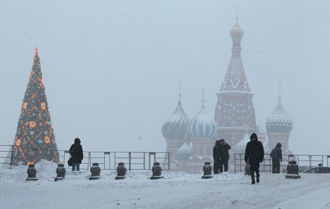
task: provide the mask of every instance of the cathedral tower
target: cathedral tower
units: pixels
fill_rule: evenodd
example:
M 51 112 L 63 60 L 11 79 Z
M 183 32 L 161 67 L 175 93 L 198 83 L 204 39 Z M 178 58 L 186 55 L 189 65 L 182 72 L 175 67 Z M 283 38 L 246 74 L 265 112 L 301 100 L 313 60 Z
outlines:
M 202 105 L 200 110 L 198 114 L 192 119 L 188 125 L 188 133 L 191 138 L 192 146 L 192 152 L 191 157 L 187 166 L 187 170 L 191 173 L 201 172 L 204 164 L 204 162 L 213 162 L 213 149 L 215 142 L 215 137 L 217 133 L 217 126 L 215 121 L 207 113 L 204 106 L 204 92 L 203 94 Z
M 183 109 L 182 105 L 181 104 L 181 94 L 179 89 L 179 97 L 177 106 L 174 112 L 168 121 L 163 124 L 162 129 L 162 133 L 165 139 L 166 139 L 167 145 L 166 152 L 170 152 L 170 162 L 171 170 L 177 170 L 179 169 L 178 164 L 179 163 L 177 157 L 177 150 L 184 144 L 185 140 L 185 136 L 187 132 L 187 127 L 190 120 Z
M 281 102 L 281 90 L 280 88 L 279 101 L 274 111 L 268 118 L 266 122 L 267 136 L 268 134 L 269 142 L 269 149 L 273 149 L 276 145 L 277 143 L 281 143 L 283 152 L 287 154 L 290 153 L 289 148 L 289 139 L 290 133 L 293 127 L 293 124 L 291 119 L 284 109 Z M 280 86 L 281 88 L 281 83 Z
M 215 120 L 218 126 L 218 138 L 223 138 L 232 145 L 237 144 L 243 137 L 245 133 L 245 126 L 247 125 L 249 134 L 259 131 L 256 125 L 255 115 L 255 111 L 252 100 L 253 95 L 249 87 L 245 74 L 241 58 L 241 42 L 244 32 L 240 27 L 238 23 L 238 17 L 236 17 L 236 24 L 230 31 L 233 43 L 231 59 L 223 82 L 220 89 L 220 93 L 217 94 L 218 98 L 217 104 L 215 110 Z

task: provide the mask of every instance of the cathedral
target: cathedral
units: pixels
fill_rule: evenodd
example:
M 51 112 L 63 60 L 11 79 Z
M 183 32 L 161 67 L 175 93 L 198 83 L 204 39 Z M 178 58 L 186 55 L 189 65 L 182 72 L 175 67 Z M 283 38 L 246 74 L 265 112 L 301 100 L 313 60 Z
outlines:
M 281 102 L 281 93 L 279 96 L 279 101 L 274 111 L 268 118 L 265 125 L 266 131 L 263 127 L 256 124 L 255 111 L 253 104 L 253 96 L 246 77 L 241 57 L 241 43 L 244 32 L 238 23 L 238 17 L 236 17 L 236 23 L 230 31 L 230 35 L 233 43 L 231 60 L 217 96 L 217 100 L 214 119 L 208 115 L 204 106 L 204 98 L 199 112 L 193 119 L 189 119 L 184 110 L 181 103 L 181 95 L 180 91 L 177 107 L 170 118 L 162 127 L 162 133 L 167 143 L 166 151 L 170 153 L 170 158 L 171 170 L 177 170 L 192 173 L 196 173 L 201 172 L 205 161 L 213 163 L 213 148 L 217 139 L 224 139 L 232 148 L 230 151 L 231 164 L 234 153 L 244 153 L 246 144 L 250 139 L 251 133 L 257 133 L 259 139 L 264 145 L 266 154 L 278 143 L 282 144 L 283 153 L 290 153 L 289 148 L 289 138 L 293 125 L 292 121 L 284 109 Z

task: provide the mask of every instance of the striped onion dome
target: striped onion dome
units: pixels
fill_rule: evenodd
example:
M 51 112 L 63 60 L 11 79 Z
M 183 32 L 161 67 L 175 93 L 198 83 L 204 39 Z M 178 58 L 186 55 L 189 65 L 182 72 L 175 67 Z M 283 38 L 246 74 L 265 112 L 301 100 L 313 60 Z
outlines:
M 245 153 L 245 149 L 247 144 L 250 140 L 250 137 L 248 132 L 246 130 L 246 132 L 241 141 L 238 142 L 233 148 L 233 152 L 236 153 Z
M 189 144 L 187 140 L 185 140 L 185 141 L 181 147 L 177 150 L 177 159 L 180 160 L 187 161 L 190 156 L 191 156 L 192 152 L 192 148 Z
M 162 127 L 162 132 L 163 136 L 167 139 L 184 139 L 185 133 L 187 133 L 187 127 L 190 120 L 184 111 L 181 104 L 181 101 L 179 100 L 178 104 L 174 112 L 170 118 Z
M 192 119 L 188 126 L 188 133 L 190 136 L 191 137 L 207 137 L 212 138 L 216 136 L 217 132 L 217 127 L 216 123 L 207 113 L 203 104 L 199 113 L 198 113 L 196 117 Z
M 273 113 L 270 115 L 266 121 L 266 126 L 267 132 L 273 132 L 286 133 L 290 133 L 292 129 L 293 125 L 291 118 L 289 116 L 284 109 L 281 103 L 281 101 L 279 101 L 277 106 Z

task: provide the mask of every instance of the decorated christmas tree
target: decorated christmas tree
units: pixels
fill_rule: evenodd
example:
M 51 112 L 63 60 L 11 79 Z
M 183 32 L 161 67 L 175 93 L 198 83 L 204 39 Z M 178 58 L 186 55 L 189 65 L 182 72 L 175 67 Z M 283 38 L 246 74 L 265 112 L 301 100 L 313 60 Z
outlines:
M 25 164 L 24 165 L 34 164 L 38 162 L 42 159 L 44 159 L 58 163 L 59 161 L 59 155 L 52 125 L 50 115 L 48 109 L 48 105 L 43 82 L 40 61 L 38 51 L 36 47 L 34 57 L 34 62 L 28 84 L 23 101 L 22 109 L 21 111 L 14 143 L 13 154 L 13 165 Z

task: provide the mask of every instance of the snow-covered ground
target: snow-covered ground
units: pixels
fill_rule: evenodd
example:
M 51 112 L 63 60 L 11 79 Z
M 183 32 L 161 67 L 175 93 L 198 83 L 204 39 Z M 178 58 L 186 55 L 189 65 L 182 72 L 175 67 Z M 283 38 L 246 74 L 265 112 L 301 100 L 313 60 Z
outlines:
M 36 165 L 38 181 L 34 182 L 25 182 L 27 166 L 19 166 L 12 169 L 0 168 L 0 209 L 26 208 L 41 209 L 48 208 L 68 208 L 72 209 L 77 208 L 151 208 L 227 208 L 272 208 L 276 209 L 295 208 L 303 209 L 308 208 L 330 208 L 330 175 L 302 174 L 301 179 L 287 180 L 284 174 L 276 174 L 262 173 L 260 184 L 251 185 L 250 178 L 241 174 L 231 174 L 227 173 L 215 176 L 211 179 L 201 179 L 201 175 L 176 172 L 163 172 L 164 179 L 150 181 L 151 171 L 136 171 L 128 172 L 125 180 L 115 180 L 116 171 L 101 171 L 101 180 L 89 181 L 90 172 L 85 171 L 75 174 L 68 170 L 65 180 L 55 182 L 57 164 L 50 162 L 42 161 Z

